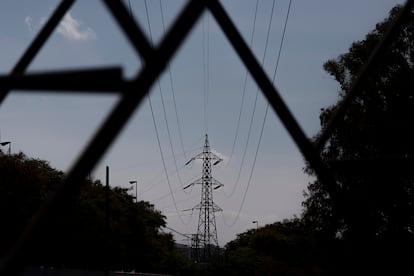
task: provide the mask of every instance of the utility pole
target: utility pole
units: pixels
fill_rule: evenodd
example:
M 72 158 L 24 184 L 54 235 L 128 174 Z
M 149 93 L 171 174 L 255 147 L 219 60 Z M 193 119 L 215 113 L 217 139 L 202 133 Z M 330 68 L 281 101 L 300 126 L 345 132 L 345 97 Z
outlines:
M 109 241 L 110 240 L 109 233 L 110 235 L 109 226 L 109 195 L 110 191 L 109 182 L 109 166 L 106 166 L 106 177 L 105 196 L 105 220 L 106 228 L 105 226 L 106 236 L 106 256 L 105 254 L 106 263 L 105 276 L 109 276 L 109 268 L 110 260 L 109 256 L 110 252 Z
M 137 199 L 137 181 L 135 180 L 131 181 L 128 182 L 132 185 L 135 184 L 135 201 L 137 204 L 138 199 L 137 201 L 138 197 Z
M 216 165 L 223 160 L 222 159 L 210 151 L 210 148 L 207 134 L 206 133 L 203 152 L 195 156 L 186 163 L 186 165 L 197 159 L 203 160 L 202 173 L 202 177 L 183 188 L 185 189 L 196 184 L 201 184 L 202 189 L 201 194 L 201 202 L 191 209 L 199 209 L 199 218 L 198 222 L 197 233 L 194 237 L 195 252 L 197 252 L 194 260 L 204 262 L 212 255 L 217 252 L 218 248 L 217 229 L 216 230 L 215 212 L 223 210 L 213 202 L 213 190 L 218 189 L 224 185 L 212 177 L 212 166 Z

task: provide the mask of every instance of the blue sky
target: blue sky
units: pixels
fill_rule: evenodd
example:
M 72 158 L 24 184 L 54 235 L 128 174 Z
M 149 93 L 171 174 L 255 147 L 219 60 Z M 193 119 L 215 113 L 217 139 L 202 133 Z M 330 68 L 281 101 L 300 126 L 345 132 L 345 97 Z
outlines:
M 214 200 L 224 211 L 216 214 L 218 238 L 221 245 L 235 238 L 236 234 L 256 226 L 251 222 L 257 219 L 259 226 L 300 214 L 304 191 L 310 179 L 303 173 L 304 162 L 299 152 L 275 114 L 269 113 L 245 201 L 238 217 L 240 206 L 248 184 L 266 106 L 266 102 L 259 92 L 249 143 L 246 143 L 256 95 L 258 90 L 252 78 L 248 76 L 239 132 L 236 141 L 235 136 L 246 70 L 210 15 L 205 13 L 170 64 L 172 87 L 169 71 L 165 71 L 151 91 L 151 101 L 169 182 L 165 173 L 148 100 L 145 100 L 92 174 L 93 178 L 104 180 L 105 166 L 110 166 L 111 185 L 130 187 L 129 180 L 138 180 L 138 198 L 149 201 L 167 216 L 168 226 L 185 234 L 196 233 L 198 212 L 181 212 L 193 208 L 200 200 L 200 186 L 186 192 L 180 189 L 201 176 L 201 164 L 196 162 L 190 166 L 184 166 L 185 162 L 202 150 L 204 134 L 208 133 L 212 149 L 225 160 L 222 164 L 214 167 L 213 176 L 226 186 L 214 192 Z M 336 102 L 339 88 L 333 79 L 323 71 L 322 66 L 325 61 L 347 51 L 352 42 L 360 39 L 388 14 L 390 9 L 402 0 L 330 1 L 293 0 L 275 83 L 282 96 L 307 135 L 311 137 L 319 131 L 319 110 Z M 36 94 L 13 92 L 7 97 L 0 108 L 0 140 L 12 142 L 12 152 L 22 151 L 31 157 L 48 160 L 52 166 L 64 171 L 68 170 L 97 127 L 118 100 L 118 96 L 56 95 L 49 93 Z M 28 71 L 105 66 L 121 66 L 126 79 L 135 76 L 141 65 L 140 60 L 105 7 L 98 1 L 77 1 L 31 65 Z M 0 1 L 0 73 L 7 75 L 58 3 L 52 0 L 14 1 Z M 256 26 L 253 38 L 252 49 L 258 60 L 262 61 L 267 74 L 272 78 L 289 0 L 276 1 L 266 55 L 263 60 L 268 23 L 273 2 L 269 0 L 259 0 Z M 163 18 L 158 0 L 147 0 L 151 33 L 154 43 L 158 43 L 164 32 L 162 18 L 167 29 L 186 1 L 162 1 Z M 234 1 L 221 1 L 246 41 L 250 42 L 256 0 Z M 144 0 L 130 0 L 135 18 L 149 34 Z M 175 205 L 170 194 L 170 186 L 174 193 Z M 181 144 L 178 124 L 180 128 L 184 149 Z M 177 242 L 183 242 L 181 236 L 176 236 Z M 236 149 L 231 157 L 233 143 Z

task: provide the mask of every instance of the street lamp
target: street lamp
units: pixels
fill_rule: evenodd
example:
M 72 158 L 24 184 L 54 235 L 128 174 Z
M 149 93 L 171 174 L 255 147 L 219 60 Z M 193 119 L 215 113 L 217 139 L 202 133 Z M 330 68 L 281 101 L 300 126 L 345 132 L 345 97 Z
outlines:
M 256 220 L 252 221 L 252 223 L 256 223 L 256 231 L 258 228 L 258 222 L 259 221 Z
M 9 145 L 8 149 L 8 153 L 10 156 L 11 152 L 11 142 L 10 141 L 6 141 L 4 142 L 0 142 L 0 146 L 4 146 Z
M 136 197 L 135 195 L 136 202 L 137 204 L 137 181 L 135 180 L 131 181 L 128 182 L 132 185 L 135 184 L 135 185 Z

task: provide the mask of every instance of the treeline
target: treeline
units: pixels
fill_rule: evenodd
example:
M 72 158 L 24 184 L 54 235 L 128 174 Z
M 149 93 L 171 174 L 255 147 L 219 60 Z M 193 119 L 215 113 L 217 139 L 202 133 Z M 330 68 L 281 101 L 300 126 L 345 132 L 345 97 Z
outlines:
M 128 189 L 117 187 L 110 187 L 108 195 L 108 203 L 106 199 L 105 186 L 99 181 L 85 180 L 79 194 L 69 203 L 58 211 L 53 220 L 48 221 L 35 236 L 26 257 L 25 265 L 51 267 L 57 268 L 61 267 L 94 270 L 134 270 L 143 272 L 174 273 L 186 271 L 188 262 L 176 251 L 172 235 L 160 232 L 160 227 L 165 226 L 165 217 L 148 202 L 142 201 L 135 203 L 134 198 L 128 193 Z M 22 153 L 11 155 L 0 154 L 0 215 L 2 223 L 0 229 L 0 252 L 3 256 L 22 231 L 31 217 L 40 207 L 57 186 L 61 184 L 65 176 L 63 172 L 51 168 L 46 161 L 29 158 Z
M 322 129 L 326 127 L 331 117 L 338 109 L 359 77 L 359 73 L 391 26 L 397 26 L 391 34 L 389 41 L 362 80 L 342 119 L 334 130 L 322 152 L 322 158 L 330 168 L 335 180 L 335 183 L 323 183 L 318 179 L 309 185 L 304 215 L 305 223 L 321 235 L 334 241 L 340 241 L 341 245 L 338 263 L 343 274 L 358 272 L 365 274 L 387 274 L 392 275 L 413 274 L 414 270 L 411 264 L 414 256 L 412 249 L 414 244 L 414 134 L 412 130 L 414 123 L 414 15 L 412 7 L 406 10 L 403 17 L 398 17 L 404 9 L 397 5 L 389 12 L 389 17 L 376 25 L 375 29 L 366 35 L 365 39 L 352 44 L 348 52 L 326 62 L 323 68 L 340 84 L 340 99 L 337 104 L 323 109 L 320 116 Z M 314 176 L 312 169 L 308 167 L 307 172 Z
M 225 275 L 320 275 L 325 271 L 329 271 L 331 265 L 328 247 L 332 245 L 324 242 L 314 232 L 307 228 L 300 219 L 296 218 L 290 220 L 286 220 L 267 225 L 258 229 L 252 229 L 238 235 L 237 239 L 232 241 L 226 245 L 225 253 L 220 259 L 215 262 L 220 271 L 226 271 Z

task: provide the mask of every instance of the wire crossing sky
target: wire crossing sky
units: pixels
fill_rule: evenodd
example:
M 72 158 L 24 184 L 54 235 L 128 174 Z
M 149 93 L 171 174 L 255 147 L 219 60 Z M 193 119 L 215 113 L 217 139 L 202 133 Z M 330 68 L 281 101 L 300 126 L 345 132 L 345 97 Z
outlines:
M 143 104 L 92 175 L 96 179 L 104 179 L 105 165 L 111 168 L 111 186 L 130 187 L 129 180 L 138 180 L 138 198 L 149 201 L 166 215 L 169 227 L 186 234 L 193 233 L 197 222 L 190 212 L 182 212 L 198 203 L 200 195 L 196 188 L 189 194 L 181 188 L 200 176 L 201 164 L 196 162 L 188 167 L 184 166 L 187 158 L 200 150 L 207 131 L 213 152 L 225 160 L 212 174 L 226 185 L 214 193 L 214 201 L 223 208 L 224 221 L 235 222 L 232 228 L 217 220 L 219 244 L 224 245 L 239 233 L 255 226 L 251 221 L 258 221 L 259 226 L 301 214 L 303 191 L 310 180 L 302 171 L 304 165 L 302 156 L 275 115 L 267 110 L 267 103 L 245 68 L 210 14 L 205 13 L 153 88 L 150 96 L 151 104 Z M 319 110 L 334 103 L 338 98 L 339 87 L 322 69 L 323 62 L 345 52 L 353 41 L 362 39 L 376 24 L 387 16 L 389 10 L 400 1 L 371 0 L 367 1 L 321 1 L 222 0 L 223 5 L 269 76 L 274 78 L 275 85 L 308 136 L 312 138 L 319 130 Z M 52 166 L 65 171 L 70 167 L 79 152 L 94 133 L 96 128 L 118 100 L 117 96 L 88 96 L 80 94 L 59 95 L 46 93 L 39 94 L 11 93 L 0 107 L 0 129 L 2 141 L 11 141 L 13 153 L 21 151 L 32 157 L 48 160 Z M 28 69 L 28 73 L 56 69 L 86 68 L 118 65 L 122 67 L 124 76 L 131 79 L 143 67 L 141 61 L 101 1 L 76 1 Z M 0 70 L 2 74 L 9 73 L 59 2 L 53 0 L 18 1 L 5 0 L 0 2 Z M 124 2 L 156 46 L 186 1 L 154 1 L 132 0 Z M 176 235 L 178 243 L 183 238 Z

